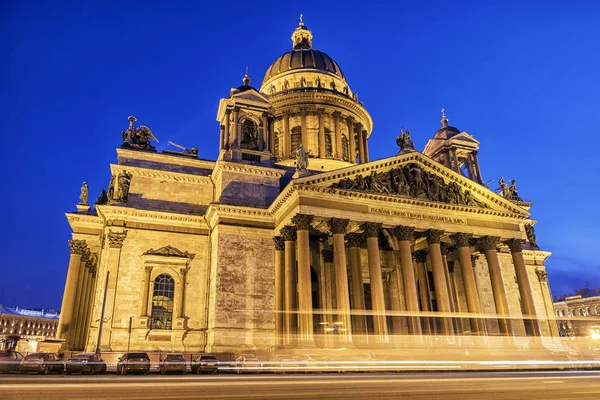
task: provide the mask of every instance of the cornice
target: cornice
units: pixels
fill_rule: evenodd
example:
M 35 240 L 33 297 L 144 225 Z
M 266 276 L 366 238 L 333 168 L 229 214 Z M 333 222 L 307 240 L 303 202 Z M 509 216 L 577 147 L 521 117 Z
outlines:
M 203 176 L 191 174 L 161 170 L 115 164 L 110 165 L 112 174 L 119 172 L 125 171 L 134 176 L 148 177 L 151 178 L 167 180 L 190 183 L 197 183 L 207 185 L 211 185 L 212 183 L 210 176 Z
M 251 216 L 251 221 L 255 222 L 270 223 L 274 222 L 273 214 L 267 209 L 263 209 L 241 206 L 236 206 L 212 203 L 208 208 L 206 212 L 206 218 L 212 228 L 217 224 L 219 219 L 229 217 L 227 218 L 247 220 Z
M 257 176 L 256 175 L 272 177 L 279 179 L 285 175 L 286 171 L 269 167 L 263 167 L 252 165 L 223 161 L 218 161 L 212 174 L 212 177 L 215 181 L 219 179 L 222 172 L 227 171 L 249 175 Z
M 210 169 L 212 170 L 215 166 L 216 161 L 203 160 L 187 157 L 182 157 L 174 155 L 127 149 L 117 148 L 117 156 L 126 158 L 150 161 L 159 162 L 157 163 L 175 164 L 189 166 L 197 168 Z
M 72 230 L 75 232 L 76 228 L 82 227 L 94 229 L 102 229 L 103 225 L 103 218 L 97 215 L 90 215 L 74 213 L 64 213 L 67 219 Z
M 537 250 L 523 249 L 522 253 L 525 259 L 529 261 L 539 262 L 543 265 L 547 259 L 552 255 L 552 252 L 540 250 Z
M 507 200 L 483 186 L 436 162 L 418 151 L 415 151 L 375 161 L 365 164 L 361 164 L 323 173 L 316 176 L 311 176 L 294 180 L 294 185 L 311 184 L 334 183 L 342 179 L 359 174 L 368 174 L 371 170 L 389 169 L 410 162 L 417 162 L 430 171 L 447 179 L 447 180 L 456 182 L 463 188 L 469 190 L 477 195 L 479 199 L 484 199 L 488 203 L 494 204 L 496 208 L 500 208 L 504 210 L 492 209 L 488 210 L 465 206 L 459 206 L 458 208 L 481 210 L 479 213 L 523 219 L 530 216 L 529 212 Z M 443 203 L 436 203 L 442 208 L 447 207 L 455 207 L 457 206 Z M 373 196 L 379 196 L 371 193 L 364 193 L 360 195 Z M 343 192 L 354 193 L 358 194 L 358 192 L 347 190 L 343 190 Z M 410 200 L 423 202 L 428 204 L 433 203 L 412 199 Z M 386 198 L 397 198 L 395 197 L 383 196 Z
M 139 210 L 134 208 L 123 207 L 110 205 L 97 205 L 96 207 L 99 215 L 107 221 L 118 219 L 128 221 L 152 222 L 172 225 L 175 224 L 181 226 L 189 226 L 197 228 L 206 227 L 206 224 L 203 217 L 184 214 L 180 214 L 156 211 Z

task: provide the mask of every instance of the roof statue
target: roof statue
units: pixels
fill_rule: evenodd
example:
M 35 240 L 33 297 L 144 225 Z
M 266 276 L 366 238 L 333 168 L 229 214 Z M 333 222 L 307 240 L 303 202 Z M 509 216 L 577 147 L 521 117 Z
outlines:
M 86 182 L 83 182 L 82 187 L 81 185 L 80 200 L 80 204 L 88 204 L 88 192 L 89 194 L 88 186 Z
M 194 147 L 190 148 L 187 148 L 171 141 L 168 141 L 168 144 L 183 150 L 183 152 L 174 152 L 172 153 L 182 154 L 188 156 L 197 157 L 198 155 L 198 148 Z
M 495 191 L 503 197 L 509 200 L 518 201 L 523 201 L 519 195 L 515 184 L 517 180 L 513 179 L 510 180 L 510 187 L 505 181 L 503 176 L 499 181 L 499 188 Z
M 399 153 L 410 151 L 414 151 L 415 150 L 413 141 L 412 140 L 410 136 L 410 131 L 408 130 L 405 131 L 403 125 L 401 128 L 401 134 L 397 137 L 396 142 L 400 149 Z
M 303 149 L 302 145 L 299 145 L 296 151 L 296 165 L 297 171 L 302 172 L 307 170 L 308 164 L 308 156 L 304 149 Z
M 98 205 L 103 205 L 108 203 L 108 196 L 107 191 L 103 188 L 101 191 L 101 195 L 98 197 L 97 198 L 95 204 Z
M 128 117 L 128 119 L 130 122 L 128 129 L 126 131 L 122 131 L 123 144 L 121 146 L 122 148 L 126 148 L 142 150 L 156 151 L 155 147 L 150 144 L 151 139 L 158 143 L 158 140 L 153 134 L 148 127 L 144 126 L 135 127 L 134 124 L 136 122 L 136 118 L 132 116 Z

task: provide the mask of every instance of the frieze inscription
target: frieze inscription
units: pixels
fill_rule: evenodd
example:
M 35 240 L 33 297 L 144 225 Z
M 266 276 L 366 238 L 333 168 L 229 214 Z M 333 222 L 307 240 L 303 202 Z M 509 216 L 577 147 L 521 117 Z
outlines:
M 450 217 L 435 215 L 430 215 L 422 214 L 400 211 L 391 210 L 380 208 L 370 208 L 370 212 L 379 214 L 383 214 L 387 215 L 404 217 L 405 218 L 435 221 L 454 223 L 463 224 L 467 224 L 466 219 L 460 218 Z

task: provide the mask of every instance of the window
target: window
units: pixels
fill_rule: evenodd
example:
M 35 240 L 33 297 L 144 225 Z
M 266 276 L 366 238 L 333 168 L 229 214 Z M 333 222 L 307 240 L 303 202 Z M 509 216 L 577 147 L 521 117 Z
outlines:
M 161 274 L 155 278 L 152 302 L 151 329 L 172 329 L 172 320 L 175 282 L 173 278 L 166 274 Z
M 294 127 L 291 131 L 291 154 L 292 158 L 295 158 L 295 153 L 297 149 L 301 144 L 302 146 L 302 134 L 301 127 Z
M 349 153 L 348 140 L 346 136 L 344 135 L 342 135 L 342 159 L 345 161 L 349 161 Z
M 470 178 L 470 172 L 467 164 L 465 160 L 461 158 L 460 163 L 460 172 L 461 172 L 463 176 Z
M 250 119 L 246 119 L 242 124 L 241 145 L 241 149 L 258 150 L 258 128 L 256 123 Z
M 325 128 L 324 130 L 325 148 L 325 153 L 327 157 L 331 157 L 333 155 L 332 146 L 331 133 L 329 129 Z

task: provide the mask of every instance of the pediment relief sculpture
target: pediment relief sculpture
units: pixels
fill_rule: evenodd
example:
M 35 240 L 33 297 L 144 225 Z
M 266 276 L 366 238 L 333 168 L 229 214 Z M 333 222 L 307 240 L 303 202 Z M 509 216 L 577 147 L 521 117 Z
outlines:
M 489 208 L 488 205 L 474 198 L 470 191 L 462 190 L 456 182 L 446 182 L 439 176 L 425 170 L 419 165 L 415 163 L 411 163 L 385 172 L 371 171 L 371 174 L 365 177 L 358 175 L 353 179 L 347 178 L 333 184 L 331 188 L 360 191 L 385 195 L 400 196 L 459 205 L 464 205 L 485 208 Z
M 172 246 L 168 245 L 155 250 L 152 248 L 145 252 L 144 255 L 154 255 L 172 257 L 179 257 L 192 259 L 196 256 L 188 252 L 184 252 Z

